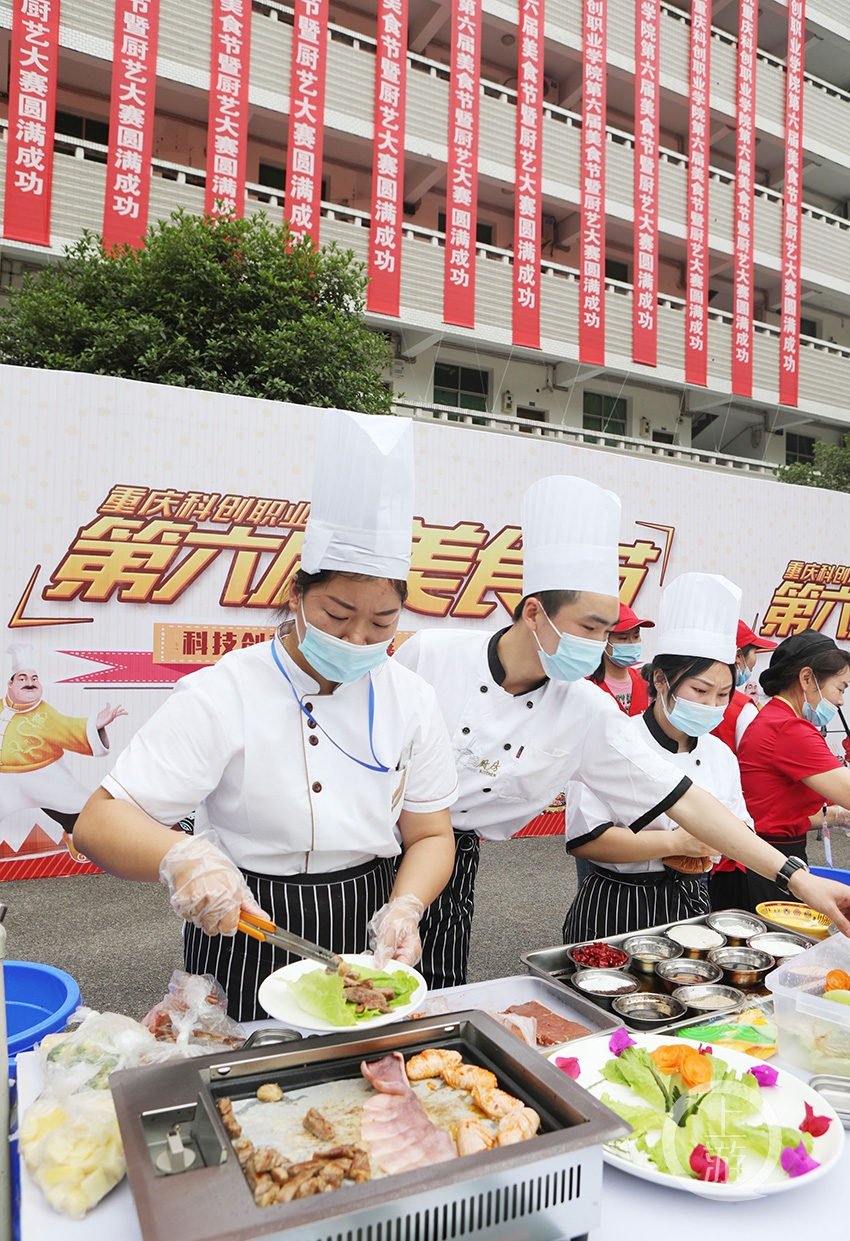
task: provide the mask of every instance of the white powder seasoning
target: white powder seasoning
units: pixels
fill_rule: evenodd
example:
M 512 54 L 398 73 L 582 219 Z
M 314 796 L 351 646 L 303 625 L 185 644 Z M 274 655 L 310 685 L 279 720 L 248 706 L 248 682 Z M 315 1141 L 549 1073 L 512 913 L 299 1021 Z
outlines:
M 707 926 L 682 924 L 668 928 L 666 933 L 668 937 L 685 948 L 702 949 L 709 949 L 721 946 L 724 942 L 724 936 Z

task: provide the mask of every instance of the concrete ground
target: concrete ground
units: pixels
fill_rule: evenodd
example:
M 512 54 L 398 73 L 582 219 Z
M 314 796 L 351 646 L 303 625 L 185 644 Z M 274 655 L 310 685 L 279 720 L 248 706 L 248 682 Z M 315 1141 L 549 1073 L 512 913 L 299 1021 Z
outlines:
M 180 922 L 170 909 L 165 889 L 161 885 L 129 883 L 106 876 L 82 876 L 78 878 L 13 881 L 0 884 L 0 898 L 7 906 L 7 956 L 12 959 L 38 961 L 62 968 L 79 981 L 84 1004 L 102 1011 L 117 1011 L 139 1019 L 163 996 L 173 969 L 182 967 Z M 559 944 L 563 916 L 575 893 L 575 866 L 565 853 L 563 836 L 483 843 L 478 881 L 469 974 L 471 982 L 525 972 L 518 958 L 523 951 Z M 850 869 L 850 840 L 841 832 L 833 832 L 834 865 Z M 809 852 L 811 864 L 824 865 L 823 846 L 810 837 Z

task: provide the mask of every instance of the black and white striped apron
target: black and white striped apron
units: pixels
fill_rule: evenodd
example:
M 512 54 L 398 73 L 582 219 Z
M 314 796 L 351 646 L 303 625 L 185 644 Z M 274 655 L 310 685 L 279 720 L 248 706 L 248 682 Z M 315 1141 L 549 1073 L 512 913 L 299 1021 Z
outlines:
M 451 878 L 441 894 L 428 907 L 420 924 L 420 932 L 423 948 L 421 963 L 417 967 L 432 990 L 465 984 L 466 980 L 474 906 L 474 886 L 480 858 L 480 843 L 476 832 L 455 830 L 455 860 Z
M 617 873 L 594 867 L 593 873 L 582 885 L 566 916 L 563 928 L 563 943 L 572 943 L 639 931 L 650 927 L 709 913 L 710 906 L 707 888 L 695 877 L 672 872 Z
M 275 923 L 312 942 L 317 943 L 337 953 L 359 954 L 367 950 L 367 922 L 389 898 L 395 878 L 395 858 L 376 858 L 360 866 L 346 870 L 321 874 L 299 874 L 280 877 L 241 871 L 254 897 Z M 214 974 L 228 995 L 228 1015 L 241 1022 L 265 1018 L 266 1013 L 257 1003 L 258 987 L 271 972 L 301 958 L 237 932 L 234 937 L 209 936 L 188 922 L 184 926 L 184 969 L 194 974 Z

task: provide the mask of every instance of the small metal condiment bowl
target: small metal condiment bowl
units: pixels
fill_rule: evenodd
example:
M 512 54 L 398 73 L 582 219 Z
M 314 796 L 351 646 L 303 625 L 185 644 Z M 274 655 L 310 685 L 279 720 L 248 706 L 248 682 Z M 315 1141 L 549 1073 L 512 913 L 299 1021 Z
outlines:
M 621 964 L 609 966 L 589 966 L 576 959 L 574 953 L 579 950 L 604 941 L 594 940 L 575 944 L 566 950 L 566 956 L 572 963 L 576 970 L 601 969 L 614 969 L 622 971 L 628 971 L 631 965 L 631 958 L 625 950 L 617 945 L 605 945 L 625 954 L 625 959 Z
M 709 954 L 708 960 L 721 969 L 726 983 L 734 987 L 750 987 L 758 985 L 763 981 L 765 975 L 775 967 L 775 958 L 768 953 L 749 947 L 727 947 L 712 950 Z
M 799 949 L 809 949 L 812 945 L 806 939 L 790 932 L 768 930 L 761 934 L 755 935 L 748 941 L 748 946 L 759 951 L 767 952 L 774 957 L 778 966 L 793 956 L 801 955 L 799 952 L 792 952 L 786 956 L 781 950 L 777 950 L 778 945 L 782 942 Z M 774 949 L 772 952 L 766 944 L 758 941 L 769 941 Z
M 733 1009 L 744 1001 L 745 997 L 741 991 L 730 986 L 714 984 L 682 986 L 673 991 L 673 998 L 680 1000 L 693 1012 L 711 1017 Z M 714 999 L 721 1001 L 716 1006 L 709 1002 Z M 707 1003 L 703 1004 L 697 1002 L 704 999 Z
M 765 923 L 753 916 L 742 913 L 726 911 L 718 911 L 707 916 L 706 924 L 712 929 L 723 935 L 730 946 L 745 946 L 751 937 L 762 933 L 767 929 Z M 743 935 L 738 933 L 738 928 L 747 931 Z
M 641 1030 L 649 1030 L 682 1018 L 686 1015 L 686 1005 L 676 997 L 657 993 L 640 992 L 635 994 L 619 997 L 613 1001 L 611 1008 L 614 1013 L 625 1020 L 631 1027 Z
M 680 944 L 673 933 L 680 931 L 686 932 L 696 927 L 702 927 L 705 924 L 681 923 L 670 926 L 666 929 L 665 934 L 670 937 L 671 941 L 681 947 L 683 956 L 689 959 L 697 959 L 706 960 L 709 952 L 715 948 L 719 948 L 725 945 L 726 937 L 720 932 L 708 927 L 716 935 L 720 935 L 721 943 L 714 945 L 701 947 L 697 947 Z
M 622 947 L 631 957 L 632 969 L 653 975 L 657 964 L 662 961 L 676 958 L 682 956 L 682 947 L 663 935 L 635 935 L 623 941 Z
M 655 964 L 655 973 L 668 991 L 672 993 L 682 986 L 720 983 L 723 977 L 722 968 L 707 961 L 685 957 L 681 957 Z M 691 979 L 699 979 L 693 983 Z
M 569 980 L 574 989 L 582 996 L 610 1012 L 614 999 L 638 992 L 641 985 L 639 979 L 620 970 L 594 968 L 577 970 Z M 608 992 L 589 989 L 587 984 L 602 987 L 614 972 L 619 979 L 626 978 L 630 987 Z M 585 986 L 581 985 L 583 979 Z

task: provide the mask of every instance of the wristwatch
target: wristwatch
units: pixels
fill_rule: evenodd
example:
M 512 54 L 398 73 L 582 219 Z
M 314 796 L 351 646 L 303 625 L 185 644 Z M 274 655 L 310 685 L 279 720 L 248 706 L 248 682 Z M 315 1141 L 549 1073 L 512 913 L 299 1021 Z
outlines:
M 799 857 L 791 856 L 784 864 L 777 873 L 775 879 L 775 884 L 785 896 L 791 895 L 790 886 L 790 882 L 791 877 L 796 871 L 801 870 L 809 871 L 808 865 Z

